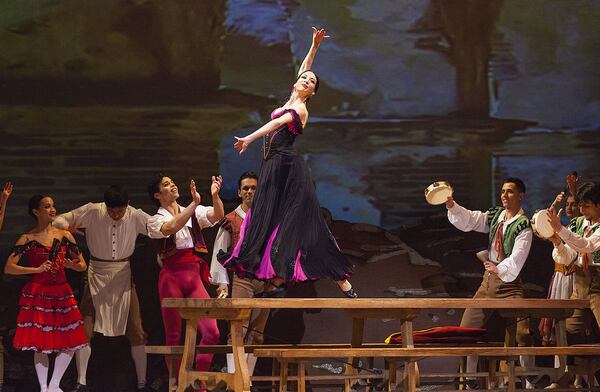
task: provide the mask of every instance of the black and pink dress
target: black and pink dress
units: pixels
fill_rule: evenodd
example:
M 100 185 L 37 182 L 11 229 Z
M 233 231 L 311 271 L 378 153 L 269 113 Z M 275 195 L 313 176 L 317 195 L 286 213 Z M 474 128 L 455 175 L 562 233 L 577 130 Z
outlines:
M 289 112 L 292 116 L 292 121 L 284 125 L 264 138 L 264 160 L 260 171 L 257 191 L 252 204 L 241 227 L 240 238 L 231 253 L 219 252 L 218 259 L 225 267 L 234 271 L 241 277 L 248 276 L 263 280 L 279 277 L 289 281 L 301 281 L 328 278 L 335 280 L 341 280 L 349 277 L 353 269 L 351 262 L 342 254 L 324 219 L 306 163 L 294 150 L 293 143 L 303 130 L 301 120 L 294 109 L 281 109 L 273 112 L 270 118 L 275 119 Z
M 34 240 L 20 246 L 16 246 L 12 252 L 16 255 L 22 255 L 20 263 L 32 267 L 37 267 L 50 258 L 53 263 L 50 271 L 34 274 L 29 282 L 23 287 L 19 304 L 16 332 L 13 341 L 13 346 L 19 350 L 30 350 L 38 352 L 48 353 L 77 350 L 88 344 L 83 325 L 83 321 L 71 288 L 67 282 L 64 267 L 64 261 L 68 253 L 80 254 L 76 246 L 63 237 L 63 241 L 55 245 L 54 256 L 52 247 L 48 247 Z

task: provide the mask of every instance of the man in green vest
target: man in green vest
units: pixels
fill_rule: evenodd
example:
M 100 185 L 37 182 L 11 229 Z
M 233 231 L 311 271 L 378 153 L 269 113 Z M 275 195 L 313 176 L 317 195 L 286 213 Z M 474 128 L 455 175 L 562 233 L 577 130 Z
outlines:
M 521 207 L 525 194 L 526 189 L 523 181 L 517 178 L 508 178 L 503 183 L 500 195 L 502 206 L 493 207 L 486 211 L 471 211 L 461 206 L 449 197 L 446 203 L 450 223 L 463 232 L 474 231 L 485 233 L 489 233 L 488 259 L 483 262 L 485 271 L 482 282 L 473 298 L 523 298 L 522 282 L 519 275 L 528 256 L 532 241 L 532 232 L 529 221 Z M 481 328 L 493 313 L 481 309 L 466 309 L 461 320 L 461 327 Z M 528 320 L 520 320 L 517 327 L 517 342 L 521 345 L 529 345 L 529 329 Z M 474 373 L 477 369 L 478 356 L 468 356 L 467 361 L 467 372 Z M 477 388 L 476 379 L 467 379 L 467 388 Z M 531 358 L 521 357 L 521 365 L 526 366 L 526 362 L 531 362 Z M 527 381 L 527 388 L 534 387 Z
M 577 192 L 577 198 L 582 215 L 572 220 L 568 228 L 561 225 L 560 220 L 562 209 L 558 213 L 553 209 L 548 209 L 551 224 L 556 233 L 565 244 L 556 248 L 561 257 L 567 260 L 576 259 L 576 265 L 584 271 L 581 275 L 586 279 L 580 279 L 579 285 L 576 280 L 574 291 L 572 298 L 590 299 L 590 306 L 597 324 L 600 325 L 600 184 L 590 182 L 582 185 Z M 582 310 L 574 312 L 573 316 L 567 319 L 567 330 L 570 343 L 582 343 L 582 339 L 588 338 L 588 333 L 591 328 L 589 321 L 589 313 Z

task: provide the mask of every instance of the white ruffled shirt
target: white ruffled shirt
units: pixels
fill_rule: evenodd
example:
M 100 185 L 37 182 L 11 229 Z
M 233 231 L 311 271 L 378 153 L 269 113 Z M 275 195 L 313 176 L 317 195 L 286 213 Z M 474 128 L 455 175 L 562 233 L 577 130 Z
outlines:
M 489 256 L 489 260 L 497 263 L 498 277 L 504 282 L 512 282 L 517 278 L 528 256 L 532 241 L 532 232 L 531 228 L 527 228 L 519 233 L 516 237 L 511 255 L 500 261 L 498 253 L 492 243 L 488 245 Z M 487 218 L 488 212 L 474 211 L 469 210 L 461 206 L 455 202 L 453 207 L 448 210 L 448 218 L 451 224 L 463 232 L 474 231 L 485 233 L 489 233 L 488 219 Z M 524 215 L 524 211 L 522 209 L 513 217 L 505 221 L 503 227 L 503 236 L 505 231 L 510 224 L 522 215 Z M 503 220 L 506 210 L 503 210 L 499 217 L 500 221 Z
M 229 231 L 224 229 L 221 227 L 218 231 L 214 244 L 213 253 L 211 261 L 210 272 L 211 275 L 210 282 L 215 285 L 224 285 L 229 284 L 229 278 L 225 267 L 218 261 L 217 256 L 220 250 L 227 252 L 233 244 L 231 242 L 231 235 Z M 247 216 L 241 205 L 236 208 L 234 212 L 243 219 Z
M 53 226 L 66 230 L 71 225 L 86 229 L 85 239 L 92 256 L 105 260 L 120 260 L 131 256 L 135 249 L 135 245 L 138 234 L 147 235 L 146 225 L 150 216 L 142 210 L 128 205 L 124 216 L 118 221 L 114 221 L 108 214 L 105 203 L 88 203 L 80 207 L 60 215 L 54 221 Z
M 169 211 L 162 207 L 160 207 L 155 215 L 151 216 L 148 220 L 147 226 L 148 228 L 148 236 L 153 239 L 159 239 L 168 238 L 161 231 L 162 226 L 174 218 Z M 193 239 L 191 233 L 192 223 L 191 216 L 186 223 L 186 225 L 175 234 L 175 244 L 177 249 L 188 249 L 194 247 Z M 195 210 L 195 217 L 197 220 L 201 229 L 211 227 L 214 225 L 208 218 L 208 213 L 213 210 L 213 207 L 198 205 Z
M 576 265 L 583 267 L 582 255 L 586 253 L 591 253 L 600 250 L 600 228 L 595 230 L 589 237 L 583 237 L 571 231 L 563 225 L 557 234 L 564 242 L 554 248 L 553 253 L 553 258 L 557 263 L 569 265 L 571 263 L 576 259 Z M 582 226 L 584 230 L 592 224 L 586 218 Z M 590 266 L 596 267 L 600 267 L 598 264 L 593 264 L 590 256 Z M 596 223 L 595 225 L 599 225 L 600 223 Z

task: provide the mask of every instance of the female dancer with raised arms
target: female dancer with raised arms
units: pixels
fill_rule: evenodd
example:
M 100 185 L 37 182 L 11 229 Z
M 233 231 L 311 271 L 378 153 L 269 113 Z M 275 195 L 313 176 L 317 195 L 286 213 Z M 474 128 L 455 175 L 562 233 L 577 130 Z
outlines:
M 312 45 L 301 66 L 290 97 L 284 105 L 272 112 L 270 121 L 248 136 L 238 138 L 233 147 L 242 155 L 253 141 L 263 138 L 264 158 L 260 172 L 258 186 L 252 207 L 247 213 L 241 230 L 240 239 L 230 254 L 221 252 L 218 257 L 224 265 L 242 277 L 248 275 L 270 282 L 262 296 L 271 296 L 285 291 L 285 283 L 326 278 L 335 280 L 345 295 L 350 298 L 358 297 L 348 280 L 353 268 L 350 262 L 341 252 L 322 215 L 308 168 L 302 158 L 294 152 L 293 143 L 303 131 L 308 119 L 307 101 L 318 91 L 319 80 L 311 67 L 319 46 L 327 36 L 324 29 L 313 28 Z

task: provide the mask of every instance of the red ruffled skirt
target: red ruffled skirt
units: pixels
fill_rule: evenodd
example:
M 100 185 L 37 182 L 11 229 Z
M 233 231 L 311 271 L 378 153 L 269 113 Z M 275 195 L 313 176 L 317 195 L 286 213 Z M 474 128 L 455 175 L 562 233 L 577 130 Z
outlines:
M 13 345 L 16 349 L 48 353 L 77 350 L 87 344 L 87 339 L 83 326 L 83 320 L 72 291 L 67 283 L 51 285 L 29 282 L 24 286 L 19 303 L 19 312 L 17 318 L 17 327 Z

